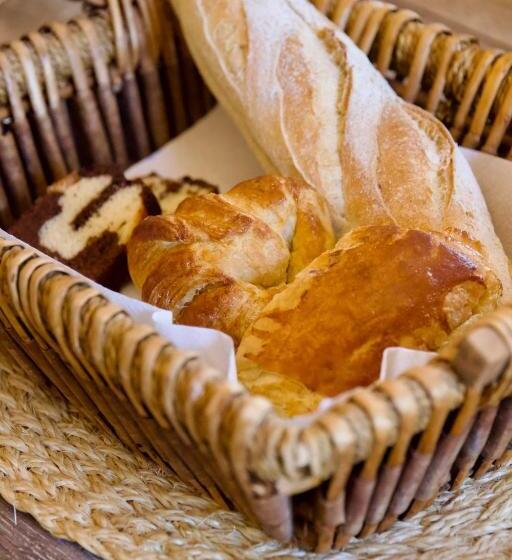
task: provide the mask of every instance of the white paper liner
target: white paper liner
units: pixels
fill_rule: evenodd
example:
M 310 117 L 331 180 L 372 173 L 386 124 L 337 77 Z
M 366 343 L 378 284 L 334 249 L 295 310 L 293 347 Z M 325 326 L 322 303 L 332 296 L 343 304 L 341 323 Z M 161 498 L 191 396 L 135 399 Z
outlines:
M 384 351 L 381 364 L 380 379 L 393 379 L 399 376 L 406 370 L 413 367 L 422 366 L 428 363 L 436 354 L 435 352 L 422 351 L 399 347 L 389 347 Z

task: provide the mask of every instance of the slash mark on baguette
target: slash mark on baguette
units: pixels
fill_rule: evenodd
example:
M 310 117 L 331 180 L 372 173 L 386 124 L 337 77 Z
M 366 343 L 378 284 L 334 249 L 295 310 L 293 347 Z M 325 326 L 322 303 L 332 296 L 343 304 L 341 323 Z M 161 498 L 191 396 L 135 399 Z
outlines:
M 347 155 L 350 159 L 350 147 L 346 141 L 346 115 L 348 114 L 350 98 L 353 84 L 352 71 L 348 62 L 346 48 L 344 44 L 337 38 L 335 33 L 330 29 L 324 29 L 318 32 L 318 37 L 323 42 L 333 61 L 339 69 L 338 92 L 338 99 L 336 109 L 336 114 L 338 122 L 338 154 L 340 167 L 343 174 L 344 166 L 344 159 Z M 344 223 L 348 220 L 344 211 L 342 217 Z

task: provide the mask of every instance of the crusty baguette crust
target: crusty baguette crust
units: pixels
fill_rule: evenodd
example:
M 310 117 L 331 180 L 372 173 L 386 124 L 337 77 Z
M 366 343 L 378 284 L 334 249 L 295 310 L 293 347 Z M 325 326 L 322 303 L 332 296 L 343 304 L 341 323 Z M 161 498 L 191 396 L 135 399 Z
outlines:
M 402 101 L 350 40 L 305 0 L 172 0 L 193 55 L 209 86 L 236 122 L 261 162 L 269 171 L 302 178 L 320 190 L 327 199 L 335 229 L 340 236 L 356 227 L 380 224 L 393 224 L 403 227 L 446 232 L 478 250 L 498 275 L 507 298 L 512 292 L 508 261 L 493 228 L 484 200 L 472 172 L 443 125 L 428 113 Z

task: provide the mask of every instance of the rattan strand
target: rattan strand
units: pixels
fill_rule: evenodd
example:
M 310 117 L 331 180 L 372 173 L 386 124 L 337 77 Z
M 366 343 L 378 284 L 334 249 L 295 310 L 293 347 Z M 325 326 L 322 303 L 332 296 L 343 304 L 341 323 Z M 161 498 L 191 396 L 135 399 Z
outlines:
M 63 90 L 67 86 L 71 73 L 71 67 L 65 50 L 55 35 L 44 30 L 42 33 L 46 41 L 48 52 L 60 86 Z M 98 41 L 97 48 L 107 63 L 112 61 L 114 54 L 114 48 L 112 32 L 109 24 L 104 15 L 97 15 L 91 19 L 96 29 Z M 91 54 L 86 38 L 82 30 L 76 26 L 72 26 L 71 30 L 75 41 L 79 47 L 80 57 L 86 69 L 90 70 L 93 65 Z M 18 85 L 21 95 L 27 95 L 27 85 L 25 81 L 18 57 L 9 47 L 5 49 L 13 68 L 13 75 Z M 40 60 L 30 43 L 27 43 L 37 74 L 40 83 L 43 83 L 43 71 Z M 7 94 L 3 75 L 0 71 L 0 107 L 7 104 Z
M 392 56 L 383 71 L 392 70 L 402 80 L 415 78 L 411 73 L 414 56 L 421 38 L 428 33 L 432 33 L 432 41 L 426 51 L 427 56 L 424 67 L 417 77 L 426 92 L 432 87 L 449 37 L 443 28 L 434 29 L 435 25 L 421 22 L 416 14 L 403 10 L 397 11 L 392 4 L 372 1 L 347 2 L 344 30 L 376 61 L 382 45 L 383 33 L 393 19 L 405 22 L 398 29 L 393 41 Z M 446 70 L 444 94 L 451 100 L 450 106 L 461 102 L 467 82 L 475 66 L 475 57 L 480 55 L 481 49 L 473 44 L 475 40 L 458 34 L 454 47 L 454 55 Z M 63 47 L 54 35 L 46 33 L 51 58 L 61 85 L 64 89 L 71 75 L 70 64 Z M 110 62 L 114 56 L 114 43 L 112 31 L 104 17 L 108 14 L 99 10 L 93 19 L 97 32 L 98 42 L 105 61 Z M 74 27 L 72 31 L 75 39 L 79 45 L 84 66 L 89 69 L 94 65 L 85 35 L 81 29 Z M 512 75 L 511 71 L 509 76 L 501 81 L 490 116 L 494 117 L 504 101 Z M 337 6 L 345 4 L 342 0 L 314 0 L 316 5 L 334 19 L 337 15 Z M 26 85 L 16 56 L 10 51 L 9 56 L 13 65 L 15 78 L 22 95 L 26 94 Z M 0 72 L 0 106 L 7 104 L 7 95 L 3 77 Z M 31 52 L 41 81 L 42 73 L 39 61 L 33 52 Z M 368 27 L 374 27 L 374 32 L 368 35 Z M 402 19 L 400 14 L 410 14 Z M 440 112 L 447 108 L 441 107 Z
M 351 543 L 343 553 L 313 555 L 297 549 L 283 548 L 245 521 L 241 515 L 221 509 L 213 502 L 142 456 L 128 451 L 109 433 L 99 431 L 40 378 L 21 370 L 8 359 L 0 348 L 0 495 L 20 511 L 28 511 L 45 528 L 55 536 L 75 541 L 101 558 L 116 559 L 195 558 L 199 559 L 314 558 L 363 558 L 402 559 L 415 557 L 452 559 L 469 558 L 509 558 L 512 553 L 512 470 L 508 467 L 493 471 L 477 482 L 469 481 L 457 494 L 443 493 L 431 508 L 408 521 L 399 523 L 386 533 Z

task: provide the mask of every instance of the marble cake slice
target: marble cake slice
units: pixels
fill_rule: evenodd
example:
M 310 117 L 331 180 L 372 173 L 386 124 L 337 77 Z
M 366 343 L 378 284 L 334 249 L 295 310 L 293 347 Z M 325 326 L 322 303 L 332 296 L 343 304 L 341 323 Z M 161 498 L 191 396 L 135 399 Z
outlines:
M 204 180 L 185 176 L 178 180 L 166 179 L 155 173 L 140 177 L 140 178 L 148 188 L 150 188 L 157 199 L 162 210 L 162 214 L 172 214 L 183 200 L 189 196 L 211 193 L 219 193 L 218 188 Z
M 128 277 L 126 258 L 126 245 L 134 229 L 146 216 L 160 214 L 160 207 L 154 193 L 140 180 L 128 180 L 120 173 L 103 173 L 97 175 L 73 174 L 49 187 L 47 193 L 36 201 L 33 207 L 24 214 L 10 229 L 10 233 L 93 280 L 112 289 L 118 289 Z

